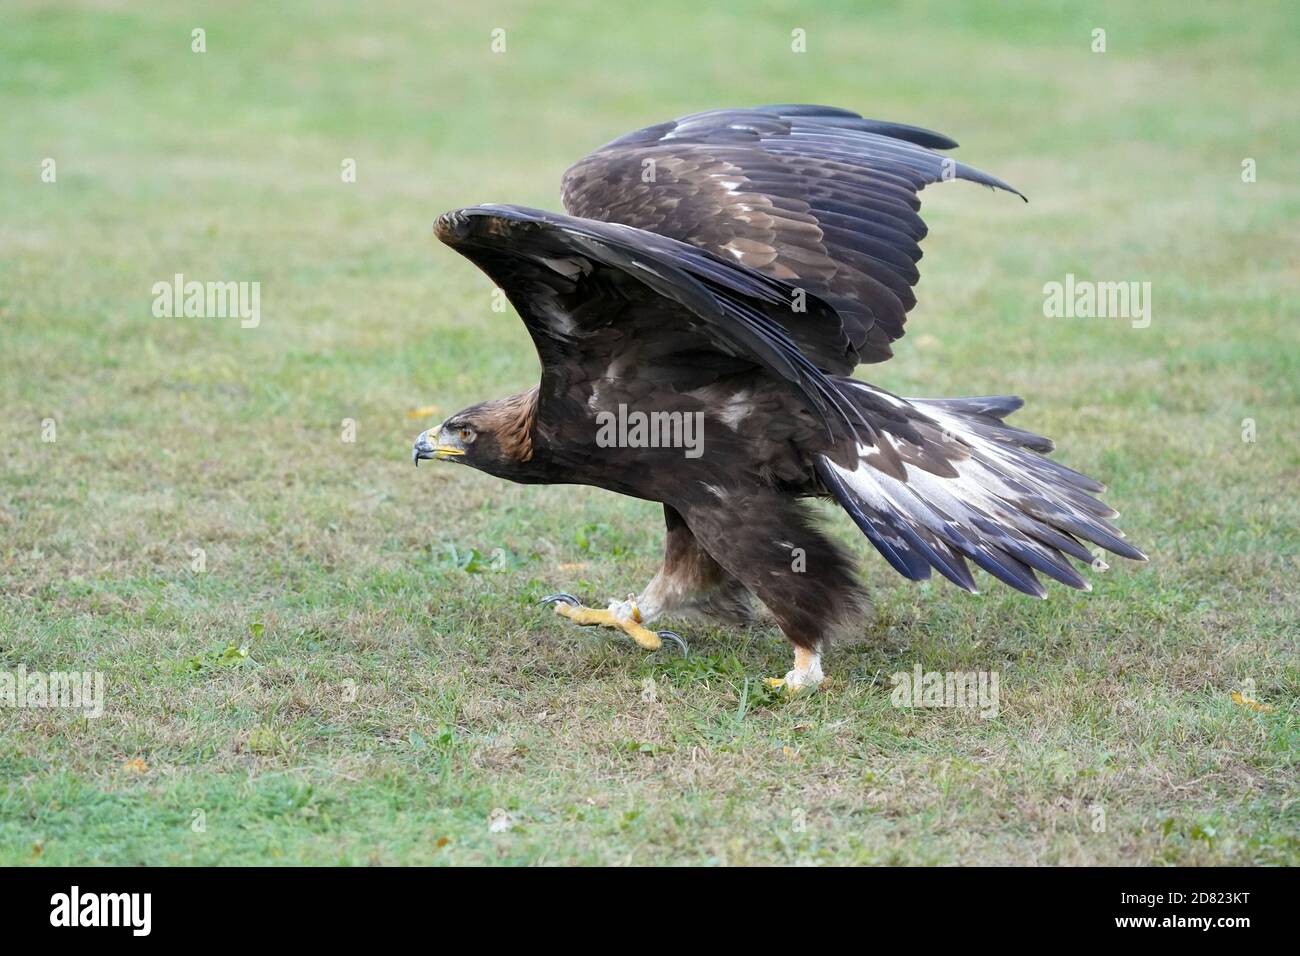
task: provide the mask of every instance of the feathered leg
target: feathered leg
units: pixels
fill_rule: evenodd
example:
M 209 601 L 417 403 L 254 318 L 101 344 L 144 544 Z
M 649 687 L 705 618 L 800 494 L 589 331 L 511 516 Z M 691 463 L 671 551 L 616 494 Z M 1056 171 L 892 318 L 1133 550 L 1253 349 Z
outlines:
M 859 625 L 868 603 L 851 558 L 814 526 L 806 509 L 796 501 L 773 492 L 735 492 L 730 494 L 724 489 L 687 510 L 685 518 L 697 541 L 721 567 L 737 579 L 769 609 L 795 651 L 794 668 L 776 682 L 793 692 L 818 686 L 822 681 L 821 655 L 836 634 Z
M 635 598 L 642 620 L 649 621 L 663 615 L 709 618 L 735 624 L 746 624 L 754 617 L 750 595 L 741 582 L 722 567 L 699 542 L 680 513 L 670 505 L 664 505 L 666 528 L 664 564 L 640 595 Z
M 616 627 L 625 631 L 641 646 L 649 650 L 657 650 L 665 636 L 675 639 L 685 652 L 685 643 L 673 631 L 651 631 L 646 625 L 662 615 L 711 617 L 733 623 L 745 623 L 753 617 L 750 597 L 743 584 L 722 568 L 697 541 L 681 515 L 670 506 L 665 505 L 666 534 L 664 564 L 640 595 L 630 595 L 626 601 L 613 601 L 603 610 L 584 607 L 569 595 L 551 595 L 544 599 L 544 603 L 554 603 L 557 613 L 579 624 Z

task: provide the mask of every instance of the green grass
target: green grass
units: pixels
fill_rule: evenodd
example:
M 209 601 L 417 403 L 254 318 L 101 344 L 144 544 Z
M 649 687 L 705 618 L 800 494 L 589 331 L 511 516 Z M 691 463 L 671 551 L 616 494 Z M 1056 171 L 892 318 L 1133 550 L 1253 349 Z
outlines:
M 224 3 L 219 6 L 17 1 L 0 11 L 0 667 L 104 671 L 109 691 L 105 717 L 0 707 L 0 863 L 1298 863 L 1296 656 L 1300 382 L 1295 225 L 1299 218 L 1293 5 L 992 3 L 776 4 Z M 1152 559 L 1099 576 L 1090 596 L 1058 588 L 1042 603 L 989 584 L 982 597 L 899 579 L 841 517 L 835 528 L 861 554 L 877 607 L 828 662 L 834 685 L 809 699 L 773 700 L 757 682 L 790 666 L 778 633 L 683 626 L 695 654 L 685 662 L 563 624 L 533 602 L 559 587 L 599 601 L 640 588 L 656 567 L 663 528 L 658 507 L 589 489 L 521 488 L 455 467 L 410 468 L 409 444 L 436 416 L 536 381 L 536 358 L 517 320 L 491 312 L 489 281 L 430 235 L 439 211 L 489 200 L 556 208 L 559 173 L 587 149 L 641 125 L 711 106 L 820 101 L 941 130 L 963 142 L 960 157 L 1019 186 L 1031 204 L 959 183 L 929 190 L 921 299 L 893 361 L 865 373 L 903 395 L 1023 394 L 1018 422 L 1056 437 L 1062 461 L 1107 479 L 1124 528 Z M 998 670 L 1003 710 L 993 721 L 962 711 L 893 709 L 887 676 L 919 662 L 928 670 Z M 179 271 L 189 278 L 262 282 L 262 325 L 243 331 L 235 320 L 153 318 L 150 287 Z M 1042 286 L 1067 274 L 1153 283 L 1154 322 L 1043 319 Z M 1229 694 L 1249 680 L 1269 712 L 1243 708 Z M 489 30 L 507 28 L 506 54 L 489 52 Z M 1107 54 L 1089 52 L 1093 27 L 1107 29 Z M 207 29 L 207 53 L 190 52 L 192 27 Z M 790 52 L 791 29 L 807 30 L 808 53 Z M 462 553 L 505 556 L 465 571 Z M 244 643 L 247 661 L 219 663 L 223 650 Z M 1258 182 L 1241 182 L 1242 158 L 1257 160 Z M 57 160 L 57 183 L 40 182 L 43 158 Z M 358 182 L 339 180 L 346 157 L 357 159 Z M 342 419 L 356 421 L 356 443 L 340 441 Z M 494 810 L 516 822 L 491 833 Z

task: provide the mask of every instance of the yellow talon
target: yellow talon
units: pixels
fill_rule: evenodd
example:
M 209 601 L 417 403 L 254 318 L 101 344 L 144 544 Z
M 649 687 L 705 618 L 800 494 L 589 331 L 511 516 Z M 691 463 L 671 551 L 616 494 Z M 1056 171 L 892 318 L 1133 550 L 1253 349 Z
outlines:
M 662 645 L 662 640 L 655 632 L 634 621 L 627 621 L 620 625 L 625 632 L 629 634 L 638 645 L 647 650 L 658 650 Z
M 629 635 L 638 645 L 647 650 L 658 650 L 662 645 L 662 641 L 656 633 L 639 623 L 639 612 L 633 610 L 634 619 L 621 618 L 611 610 L 600 610 L 558 602 L 555 606 L 556 613 L 569 619 L 580 625 L 599 625 L 619 628 Z

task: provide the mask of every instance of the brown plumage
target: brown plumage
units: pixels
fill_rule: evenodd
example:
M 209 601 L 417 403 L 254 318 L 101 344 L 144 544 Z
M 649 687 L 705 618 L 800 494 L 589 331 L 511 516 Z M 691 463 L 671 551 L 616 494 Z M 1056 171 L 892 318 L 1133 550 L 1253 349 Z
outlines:
M 641 618 L 688 611 L 743 620 L 751 594 L 769 609 L 790 642 L 814 652 L 845 626 L 857 626 L 866 601 L 851 560 L 811 523 L 800 499 L 825 496 L 838 501 L 892 566 L 911 579 L 927 578 L 933 568 L 968 591 L 976 588 L 967 560 L 1027 594 L 1045 595 L 1036 571 L 1075 588 L 1088 585 L 1069 560 L 1091 561 L 1089 542 L 1135 560 L 1142 557 L 1107 520 L 1115 514 L 1092 497 L 1101 485 L 1043 457 L 1051 442 L 1003 422 L 1021 403 L 1013 397 L 908 401 L 848 376 L 859 363 L 882 361 L 904 331 L 924 233 L 917 194 L 924 185 L 956 177 L 1015 192 L 1002 182 L 935 153 L 956 145 L 938 134 L 825 107 L 783 106 L 697 114 L 621 137 L 575 164 L 563 178 L 567 216 L 512 206 L 482 206 L 446 213 L 436 223 L 437 237 L 477 264 L 509 297 L 533 338 L 542 366 L 540 385 L 520 395 L 468 408 L 416 442 L 415 458 L 450 458 L 515 482 L 587 484 L 665 504 L 668 536 L 664 567 L 634 605 Z M 698 447 L 608 438 L 610 421 L 631 411 L 682 438 L 699 422 Z M 820 677 L 816 652 L 787 675 L 794 686 Z
M 508 459 L 520 463 L 527 463 L 533 458 L 533 432 L 536 422 L 539 387 L 533 387 L 523 392 L 480 405 L 480 417 L 486 431 L 498 439 L 501 454 Z

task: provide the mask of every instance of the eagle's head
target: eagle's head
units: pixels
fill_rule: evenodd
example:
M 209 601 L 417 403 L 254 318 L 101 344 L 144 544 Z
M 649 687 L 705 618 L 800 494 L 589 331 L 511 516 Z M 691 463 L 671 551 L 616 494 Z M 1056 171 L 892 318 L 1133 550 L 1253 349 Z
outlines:
M 474 405 L 448 417 L 439 427 L 422 432 L 414 443 L 412 455 L 415 464 L 428 459 L 454 461 L 503 478 L 517 480 L 533 457 L 533 429 L 536 414 L 537 388 L 522 393 Z

